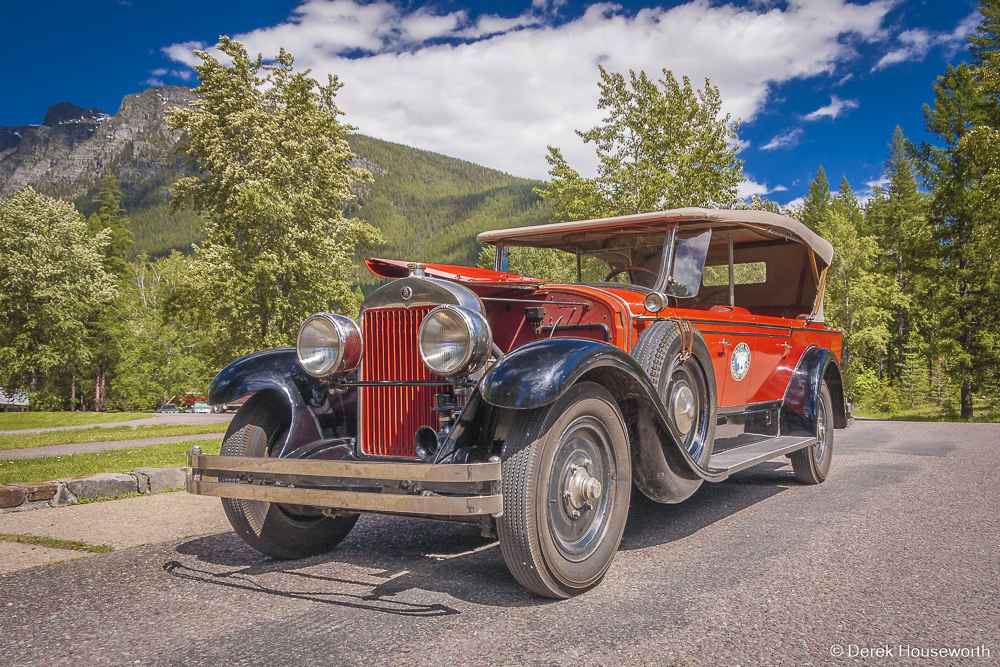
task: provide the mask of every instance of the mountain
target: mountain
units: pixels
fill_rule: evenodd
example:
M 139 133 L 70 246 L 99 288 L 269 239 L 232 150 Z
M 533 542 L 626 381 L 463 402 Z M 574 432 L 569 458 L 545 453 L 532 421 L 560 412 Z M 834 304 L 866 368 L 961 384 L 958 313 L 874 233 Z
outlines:
M 186 251 L 203 237 L 200 217 L 188 211 L 169 213 L 170 185 L 183 174 L 183 156 L 174 151 L 180 136 L 167 127 L 164 113 L 167 108 L 185 105 L 196 97 L 192 90 L 183 86 L 154 87 L 124 98 L 118 112 L 112 116 L 96 108 L 84 109 L 64 101 L 47 109 L 42 125 L 0 127 L 0 196 L 7 196 L 29 185 L 46 194 L 71 200 L 85 216 L 96 210 L 101 175 L 107 168 L 115 172 L 135 238 L 134 251 L 159 256 L 176 249 Z M 361 218 L 381 229 L 387 243 L 364 252 L 370 255 L 457 264 L 475 264 L 480 250 L 473 237 L 482 230 L 541 223 L 550 217 L 549 207 L 532 191 L 542 183 L 509 175 L 462 160 L 361 135 L 351 135 L 348 140 L 357 157 L 355 164 L 373 172 L 373 182 L 359 189 L 357 199 L 344 211 L 348 216 Z

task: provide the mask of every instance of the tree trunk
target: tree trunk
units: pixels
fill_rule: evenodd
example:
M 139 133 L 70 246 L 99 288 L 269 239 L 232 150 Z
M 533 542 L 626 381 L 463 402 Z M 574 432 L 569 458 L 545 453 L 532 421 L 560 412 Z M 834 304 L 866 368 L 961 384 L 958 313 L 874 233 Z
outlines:
M 71 411 L 76 411 L 76 392 L 75 373 L 72 374 L 71 391 Z
M 972 382 L 968 378 L 963 381 L 961 389 L 961 419 L 973 419 L 973 399 Z

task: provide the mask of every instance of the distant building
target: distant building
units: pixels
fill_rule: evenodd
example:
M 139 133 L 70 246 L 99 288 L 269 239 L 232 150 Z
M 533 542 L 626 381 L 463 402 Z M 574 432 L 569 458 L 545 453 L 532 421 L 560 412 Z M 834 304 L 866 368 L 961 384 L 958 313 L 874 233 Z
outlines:
M 24 394 L 16 394 L 9 396 L 0 389 L 0 412 L 20 412 L 27 411 L 29 406 L 28 397 Z

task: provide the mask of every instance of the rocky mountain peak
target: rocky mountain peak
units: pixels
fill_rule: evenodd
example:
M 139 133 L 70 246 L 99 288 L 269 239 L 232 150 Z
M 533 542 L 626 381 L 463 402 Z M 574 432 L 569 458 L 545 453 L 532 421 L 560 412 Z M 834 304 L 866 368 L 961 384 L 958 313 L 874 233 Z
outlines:
M 52 127 L 60 124 L 84 121 L 102 121 L 111 117 L 111 115 L 95 107 L 84 109 L 68 102 L 63 101 L 53 105 L 48 108 L 44 116 L 43 125 L 48 127 Z

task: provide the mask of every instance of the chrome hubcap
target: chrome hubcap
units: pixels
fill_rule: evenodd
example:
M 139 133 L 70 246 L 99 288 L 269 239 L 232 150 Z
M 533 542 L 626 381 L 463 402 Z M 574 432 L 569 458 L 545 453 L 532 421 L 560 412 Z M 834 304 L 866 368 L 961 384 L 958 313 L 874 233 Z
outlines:
M 582 507 L 589 501 L 599 498 L 602 494 L 603 488 L 600 481 L 590 475 L 587 466 L 591 466 L 592 462 L 588 459 L 584 459 L 581 465 L 570 465 L 572 475 L 566 484 L 566 489 L 563 494 L 573 508 L 578 509 Z
M 596 550 L 607 529 L 607 519 L 613 506 L 615 495 L 614 472 L 615 468 L 608 434 L 598 420 L 586 417 L 576 421 L 566 429 L 558 446 L 548 481 L 548 503 L 547 522 L 555 545 L 568 561 L 577 562 L 584 560 Z
M 814 457 L 817 464 L 822 462 L 827 450 L 827 435 L 825 419 L 825 406 L 821 401 L 818 406 L 817 423 L 817 441 L 814 450 Z
M 671 407 L 671 415 L 675 425 L 682 435 L 687 435 L 690 431 L 693 425 L 696 414 L 696 404 L 694 394 L 686 383 L 676 385 L 672 394 L 670 405 Z

